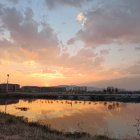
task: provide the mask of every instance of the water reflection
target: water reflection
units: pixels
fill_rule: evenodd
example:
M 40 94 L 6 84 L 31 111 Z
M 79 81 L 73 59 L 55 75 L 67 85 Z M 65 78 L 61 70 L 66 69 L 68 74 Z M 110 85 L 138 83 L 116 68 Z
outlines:
M 31 100 L 24 100 L 24 102 L 31 103 L 36 101 L 36 103 L 47 104 L 56 104 L 54 103 L 63 104 L 67 104 L 71 106 L 78 104 L 83 105 L 89 105 L 87 104 L 91 105 L 89 104 L 94 105 L 102 104 L 110 110 L 114 110 L 121 107 L 125 107 L 127 105 L 125 103 L 113 102 L 99 102 L 85 101 L 77 101 L 63 100 L 64 101 L 60 100 L 39 100 L 33 99 Z
M 140 116 L 140 112 L 139 110 L 140 104 L 123 103 L 113 102 L 101 102 L 81 101 L 59 100 L 43 100 L 37 99 L 39 100 L 19 100 L 15 102 L 15 100 L 13 100 L 13 104 L 12 105 L 12 101 L 5 101 L 0 102 L 0 111 L 5 111 L 5 102 L 8 102 L 9 104 L 6 103 L 7 108 L 6 111 L 8 113 L 19 116 L 23 116 L 29 120 L 30 121 L 39 121 L 40 123 L 49 125 L 53 128 L 64 131 L 84 131 L 89 133 L 93 135 L 98 133 L 99 134 L 109 133 L 111 135 L 124 137 L 129 134 L 131 136 L 137 135 L 137 132 L 133 126 L 136 116 Z
M 0 105 L 3 106 L 4 106 L 4 111 L 2 112 L 7 113 L 7 105 L 14 104 L 18 103 L 20 101 L 15 99 L 13 100 L 10 99 L 6 100 L 0 99 Z
M 19 100 L 13 99 L 15 100 L 11 99 L 5 100 L 4 99 L 0 99 L 0 105 L 4 105 L 15 104 L 19 102 Z
M 17 109 L 22 111 L 26 111 L 30 109 L 26 107 L 14 107 Z

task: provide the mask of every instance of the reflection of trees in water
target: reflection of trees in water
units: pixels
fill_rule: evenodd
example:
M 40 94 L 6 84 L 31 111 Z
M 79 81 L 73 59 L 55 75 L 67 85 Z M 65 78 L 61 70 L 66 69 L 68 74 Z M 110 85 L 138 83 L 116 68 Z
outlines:
M 104 102 L 104 106 L 107 106 L 107 102 Z
M 56 103 L 61 104 L 68 104 L 72 106 L 73 105 L 79 104 L 84 105 L 90 104 L 88 105 L 93 104 L 94 104 L 94 102 L 88 101 L 79 101 L 65 100 L 40 100 L 38 101 L 37 102 L 37 103 L 46 104 L 47 103 L 48 104 L 52 104 Z M 31 101 L 30 100 L 30 102 L 31 102 Z
M 0 99 L 0 105 L 4 105 L 7 104 L 5 105 L 15 104 L 19 102 L 19 100 L 15 99 L 10 99 L 6 100 Z
M 15 104 L 19 102 L 19 100 L 13 99 L 15 100 L 11 99 L 6 100 L 0 99 L 0 105 L 4 105 L 5 107 L 5 111 L 3 112 L 7 113 L 7 106 L 13 104 Z
M 136 124 L 134 124 L 134 126 L 136 129 L 138 137 L 140 138 L 140 118 L 136 118 Z
M 108 110 L 117 110 L 117 109 L 126 107 L 126 104 L 125 103 L 113 102 L 112 103 L 108 102 L 104 102 L 104 106 L 108 108 Z
M 37 100 L 38 99 L 25 99 L 22 101 L 29 103 L 31 103 Z
M 26 107 L 14 107 L 17 109 L 21 111 L 28 111 L 30 109 Z
M 87 101 L 81 101 L 75 100 L 77 101 L 69 100 L 50 100 L 46 99 L 48 100 L 42 99 L 33 99 L 29 100 L 23 100 L 26 102 L 30 103 L 34 102 L 42 104 L 55 104 L 53 103 L 57 104 L 55 103 L 60 104 L 66 104 L 71 106 L 78 105 L 96 105 L 100 104 L 98 105 L 103 105 L 105 107 L 109 110 L 115 110 L 117 109 L 126 107 L 127 104 L 126 103 L 114 102 L 101 102 Z
M 35 102 L 41 104 L 55 104 L 53 103 L 62 104 L 68 104 L 72 106 L 74 104 L 85 104 L 86 102 L 77 101 L 79 102 L 75 101 L 77 102 L 73 101 L 67 100 L 47 100 L 37 99 L 39 100 L 33 99 L 35 100 L 24 100 L 24 102 L 26 102 L 30 103 Z

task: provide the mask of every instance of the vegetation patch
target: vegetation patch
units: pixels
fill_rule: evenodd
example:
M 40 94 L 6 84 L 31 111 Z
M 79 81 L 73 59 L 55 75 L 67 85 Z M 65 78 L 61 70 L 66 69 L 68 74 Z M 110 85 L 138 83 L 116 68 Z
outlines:
M 0 113 L 0 139 L 7 140 L 44 140 L 114 140 L 116 139 L 112 139 L 105 136 L 95 136 L 93 137 L 86 133 L 82 132 L 76 132 L 72 133 L 68 132 L 66 133 L 55 130 L 52 129 L 45 125 L 42 125 L 38 123 L 34 122 L 28 122 L 27 119 L 26 119 L 22 117 L 16 117 L 8 114 L 2 113 Z

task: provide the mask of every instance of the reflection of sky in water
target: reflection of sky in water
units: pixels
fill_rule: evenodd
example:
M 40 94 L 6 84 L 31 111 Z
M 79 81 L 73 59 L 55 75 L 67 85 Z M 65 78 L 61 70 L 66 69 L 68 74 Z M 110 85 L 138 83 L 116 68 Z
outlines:
M 23 116 L 29 119 L 29 121 L 39 121 L 39 122 L 44 124 L 48 124 L 53 128 L 60 130 L 67 131 L 82 131 L 87 132 L 94 135 L 95 134 L 108 134 L 114 136 L 121 136 L 119 137 L 128 136 L 132 136 L 136 135 L 136 128 L 132 127 L 135 123 L 135 118 L 139 116 L 140 118 L 140 112 L 139 110 L 140 104 L 135 104 L 117 103 L 111 102 L 113 103 L 105 102 L 99 102 L 77 101 L 62 101 L 54 100 L 56 101 L 50 100 L 22 100 L 16 101 L 14 100 L 12 104 L 12 101 L 7 101 L 6 106 L 2 102 L 0 106 L 0 111 L 6 111 L 8 113 L 19 116 Z M 16 108 L 29 108 L 25 111 Z

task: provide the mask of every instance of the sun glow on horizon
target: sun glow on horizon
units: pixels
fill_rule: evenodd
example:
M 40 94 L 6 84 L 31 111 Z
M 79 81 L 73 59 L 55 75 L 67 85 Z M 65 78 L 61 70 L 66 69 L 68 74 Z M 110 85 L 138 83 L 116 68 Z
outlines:
M 102 6 L 98 2 L 98 0 L 84 0 L 70 1 L 59 0 L 59 2 L 55 0 L 42 0 L 38 2 L 35 0 L 26 1 L 20 0 L 1 0 L 0 3 L 0 75 L 0 82 L 2 83 L 6 81 L 6 74 L 10 73 L 10 83 L 18 83 L 22 85 L 36 85 L 41 86 L 48 85 L 53 86 L 62 84 L 63 85 L 69 84 L 86 85 L 94 85 L 96 81 L 98 86 L 103 86 L 97 83 L 99 81 L 103 82 L 108 87 L 108 80 L 114 80 L 109 85 L 113 84 L 115 86 L 131 89 L 139 89 L 140 77 L 140 29 L 139 31 L 140 15 L 139 0 L 131 1 L 133 0 L 127 0 L 127 6 L 125 0 L 118 0 L 115 2 L 110 2 L 109 0 L 103 1 Z

